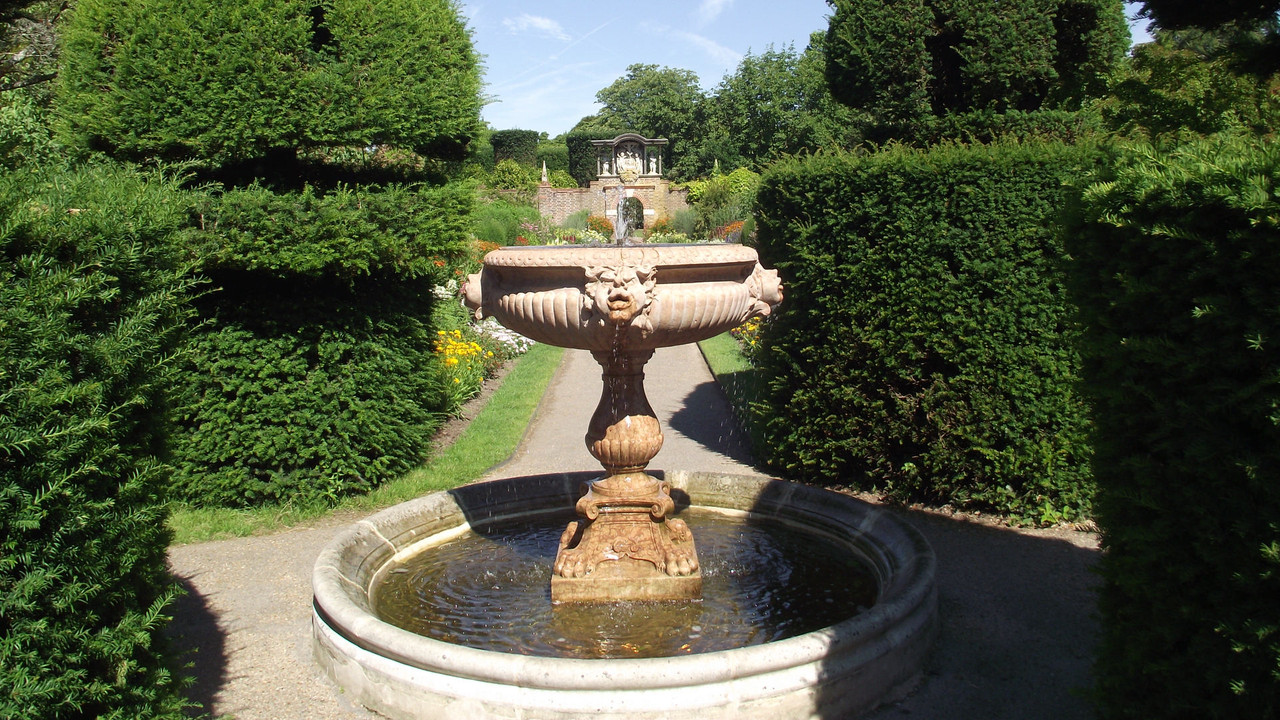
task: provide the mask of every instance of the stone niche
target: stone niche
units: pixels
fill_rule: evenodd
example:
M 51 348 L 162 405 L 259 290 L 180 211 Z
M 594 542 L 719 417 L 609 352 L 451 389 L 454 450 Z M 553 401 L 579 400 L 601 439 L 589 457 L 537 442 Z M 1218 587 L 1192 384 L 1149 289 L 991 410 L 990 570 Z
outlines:
M 678 210 L 688 208 L 687 193 L 684 189 L 675 189 L 663 175 L 664 150 L 668 143 L 667 138 L 647 138 L 635 133 L 624 133 L 612 139 L 591 141 L 596 151 L 597 175 L 587 188 L 552 188 L 548 182 L 542 182 L 538 191 L 539 212 L 555 222 L 562 222 L 575 212 L 586 209 L 592 214 L 604 216 L 616 223 L 617 194 L 621 192 L 640 201 L 644 209 L 644 227 L 648 228 L 659 219 L 668 217 Z

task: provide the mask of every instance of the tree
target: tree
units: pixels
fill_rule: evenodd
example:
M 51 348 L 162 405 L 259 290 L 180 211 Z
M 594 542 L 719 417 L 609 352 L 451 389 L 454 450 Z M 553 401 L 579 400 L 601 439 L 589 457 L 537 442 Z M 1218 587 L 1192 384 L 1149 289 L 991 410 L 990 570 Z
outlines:
M 909 139 L 918 136 L 938 118 L 960 114 L 1078 108 L 1085 98 L 1103 92 L 1105 77 L 1127 48 L 1128 36 L 1120 0 L 1035 0 L 1017 3 L 980 0 L 828 0 L 835 10 L 828 26 L 826 77 L 833 96 L 846 105 L 872 113 L 883 135 Z
M 634 132 L 650 137 L 668 138 L 670 161 L 664 165 L 675 170 L 683 153 L 697 145 L 700 137 L 705 98 L 699 86 L 697 75 L 691 71 L 643 64 L 632 64 L 625 75 L 596 94 L 596 100 L 604 105 L 591 124 L 598 128 L 605 127 Z
M 1111 96 L 1099 104 L 1104 119 L 1113 130 L 1127 136 L 1161 142 L 1182 140 L 1232 130 L 1262 135 L 1274 131 L 1280 123 L 1280 78 L 1241 71 L 1239 49 L 1247 44 L 1240 34 L 1258 36 L 1257 32 L 1243 33 L 1231 25 L 1212 31 L 1195 29 L 1157 32 L 1156 41 L 1135 47 L 1132 58 L 1116 76 Z
M 833 102 L 824 79 L 823 33 L 815 33 L 803 54 L 797 54 L 792 45 L 779 50 L 771 47 L 759 55 L 747 54 L 733 74 L 724 77 L 710 102 L 714 121 L 711 125 L 732 147 L 733 153 L 744 164 L 760 169 L 772 161 L 784 155 L 852 144 L 859 126 L 854 111 Z
M 1261 23 L 1275 18 L 1280 11 L 1280 0 L 1216 0 L 1210 3 L 1199 0 L 1144 0 L 1141 15 L 1152 19 L 1159 28 L 1169 30 L 1193 28 L 1210 28 L 1232 22 L 1251 24 Z

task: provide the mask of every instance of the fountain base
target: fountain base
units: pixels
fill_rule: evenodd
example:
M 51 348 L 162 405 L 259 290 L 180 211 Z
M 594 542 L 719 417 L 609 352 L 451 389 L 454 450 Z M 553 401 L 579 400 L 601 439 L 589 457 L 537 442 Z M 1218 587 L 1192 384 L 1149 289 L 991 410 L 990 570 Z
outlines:
M 551 582 L 552 602 L 601 602 L 691 600 L 701 597 L 701 576 L 694 540 L 683 520 L 668 517 L 675 507 L 667 484 L 639 470 L 615 474 L 590 482 L 575 506 L 581 520 L 570 523 L 561 537 Z
M 320 554 L 314 570 L 314 655 L 322 670 L 353 701 L 397 720 L 542 718 L 546 720 L 806 720 L 816 717 L 855 717 L 906 691 L 917 680 L 938 629 L 934 554 L 922 535 L 887 511 L 829 491 L 756 477 L 667 471 L 663 478 L 691 507 L 769 520 L 839 545 L 869 566 L 879 587 L 872 608 L 815 631 L 754 646 L 691 655 L 613 660 L 541 657 L 483 650 L 434 640 L 388 624 L 375 615 L 369 595 L 399 557 L 411 557 L 477 525 L 561 513 L 580 493 L 581 475 L 528 476 L 476 484 L 419 498 L 356 523 Z

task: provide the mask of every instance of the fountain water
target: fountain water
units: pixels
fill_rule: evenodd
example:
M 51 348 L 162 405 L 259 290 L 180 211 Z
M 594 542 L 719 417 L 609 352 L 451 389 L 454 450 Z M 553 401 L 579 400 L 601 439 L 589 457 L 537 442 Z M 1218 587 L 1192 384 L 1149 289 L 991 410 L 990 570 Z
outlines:
M 645 396 L 643 368 L 657 347 L 699 341 L 769 312 L 782 296 L 776 273 L 760 267 L 753 249 L 737 245 L 617 245 L 594 247 L 503 248 L 490 253 L 466 287 L 466 305 L 539 342 L 589 350 L 602 367 L 603 393 L 587 429 L 587 445 L 606 473 L 585 484 L 565 474 L 478 484 L 431 496 L 379 513 L 342 536 L 318 559 L 314 579 L 316 657 L 329 675 L 364 704 L 393 717 L 691 718 L 844 716 L 867 709 L 913 677 L 937 630 L 932 551 L 917 532 L 884 512 L 835 493 L 762 478 L 667 471 L 660 479 L 645 470 L 664 442 L 660 426 Z M 460 534 L 518 520 L 557 518 L 576 500 L 577 517 L 561 533 L 550 575 L 550 600 L 565 607 L 627 602 L 697 603 L 703 589 L 702 566 L 691 529 L 675 512 L 678 498 L 713 512 L 784 526 L 862 563 L 875 590 L 871 609 L 852 607 L 831 624 L 757 646 L 707 651 L 699 655 L 616 660 L 529 656 L 469 647 L 408 632 L 380 618 L 376 601 L 388 578 Z

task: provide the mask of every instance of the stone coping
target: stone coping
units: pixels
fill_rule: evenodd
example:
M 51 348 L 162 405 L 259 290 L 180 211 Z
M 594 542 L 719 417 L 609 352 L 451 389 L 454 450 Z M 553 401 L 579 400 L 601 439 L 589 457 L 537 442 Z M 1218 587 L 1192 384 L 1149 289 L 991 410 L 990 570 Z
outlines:
M 319 555 L 313 572 L 315 657 L 327 674 L 362 703 L 393 718 L 443 717 L 438 708 L 453 708 L 469 717 L 586 717 L 715 718 L 745 717 L 796 718 L 837 711 L 840 717 L 868 710 L 913 683 L 937 632 L 934 552 L 919 532 L 888 512 L 845 495 L 761 477 L 675 471 L 664 474 L 676 497 L 701 507 L 757 515 L 844 543 L 864 558 L 880 579 L 877 605 L 860 615 L 811 633 L 756 646 L 680 657 L 606 660 L 534 657 L 467 648 L 416 635 L 378 620 L 369 609 L 368 590 L 390 560 L 412 554 L 438 534 L 461 532 L 468 524 L 562 511 L 578 498 L 580 484 L 593 476 L 586 473 L 539 475 L 479 483 L 423 497 L 380 512 L 343 532 Z

